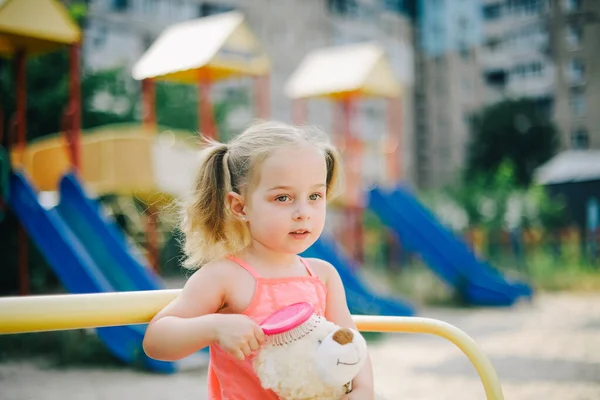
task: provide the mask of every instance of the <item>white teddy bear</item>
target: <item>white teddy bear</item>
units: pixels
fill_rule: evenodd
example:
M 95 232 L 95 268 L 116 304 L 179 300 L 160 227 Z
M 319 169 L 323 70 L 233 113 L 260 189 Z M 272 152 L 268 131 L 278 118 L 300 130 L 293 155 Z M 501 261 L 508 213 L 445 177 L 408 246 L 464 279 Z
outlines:
M 351 390 L 351 382 L 364 365 L 367 357 L 367 347 L 365 339 L 358 331 L 341 327 L 311 312 L 309 317 L 292 329 L 281 329 L 279 333 L 271 335 L 267 334 L 267 342 L 258 353 L 253 362 L 254 368 L 264 388 L 273 390 L 283 400 L 338 400 Z

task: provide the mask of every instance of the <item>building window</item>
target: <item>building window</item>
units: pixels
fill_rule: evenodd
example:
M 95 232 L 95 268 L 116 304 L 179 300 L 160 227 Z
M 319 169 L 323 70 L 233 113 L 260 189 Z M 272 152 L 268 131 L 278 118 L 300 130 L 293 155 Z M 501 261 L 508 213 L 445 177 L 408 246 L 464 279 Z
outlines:
M 521 15 L 519 14 L 527 15 L 534 14 L 538 12 L 542 9 L 543 4 L 543 0 L 508 0 L 507 8 L 508 8 L 510 14 Z
M 328 0 L 327 2 L 328 8 L 331 13 L 345 16 L 356 15 L 358 7 L 357 0 Z
M 586 109 L 586 105 L 585 92 L 579 89 L 573 89 L 570 94 L 570 98 L 569 100 L 571 111 L 575 116 L 581 116 L 585 114 Z
M 577 129 L 572 133 L 571 140 L 571 144 L 573 149 L 587 149 L 589 146 L 589 137 L 588 132 L 584 129 Z
M 541 62 L 533 62 L 526 64 L 519 64 L 513 67 L 511 74 L 516 77 L 520 78 L 524 78 L 540 76 L 543 74 L 543 66 Z
M 499 2 L 494 4 L 490 4 L 483 7 L 483 14 L 485 19 L 489 21 L 495 20 L 500 18 L 502 14 L 501 12 L 502 10 L 502 6 Z
M 585 67 L 582 61 L 576 59 L 572 59 L 568 66 L 568 74 L 569 80 L 571 84 L 580 84 L 584 82 L 585 78 Z
M 92 37 L 93 47 L 97 49 L 105 46 L 108 36 L 108 30 L 107 26 L 103 23 L 98 23 L 95 27 L 95 32 L 91 35 Z
M 581 0 L 564 0 L 564 4 L 565 8 L 566 11 L 571 12 L 579 11 L 581 8 Z
M 112 10 L 119 12 L 126 11 L 129 7 L 129 1 L 127 0 L 112 0 Z
M 384 8 L 391 11 L 403 14 L 403 13 L 407 13 L 407 6 L 405 0 L 384 0 Z
M 235 9 L 234 7 L 225 5 L 212 3 L 208 2 L 205 2 L 198 6 L 198 17 L 204 17 L 232 11 Z
M 568 46 L 572 49 L 576 49 L 580 48 L 583 34 L 583 30 L 581 26 L 571 24 L 567 26 L 566 38 Z

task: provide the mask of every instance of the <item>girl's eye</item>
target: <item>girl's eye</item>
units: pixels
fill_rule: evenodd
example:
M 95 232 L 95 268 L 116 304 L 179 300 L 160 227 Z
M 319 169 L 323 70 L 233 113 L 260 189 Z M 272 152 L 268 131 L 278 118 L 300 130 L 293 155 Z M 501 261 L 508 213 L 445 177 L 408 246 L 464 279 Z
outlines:
M 322 197 L 322 195 L 318 193 L 313 193 L 315 194 L 311 194 L 309 198 L 314 201 L 315 200 L 317 200 Z
M 274 199 L 279 202 L 284 202 L 291 199 L 290 198 L 288 195 L 281 195 L 283 196 L 279 196 Z

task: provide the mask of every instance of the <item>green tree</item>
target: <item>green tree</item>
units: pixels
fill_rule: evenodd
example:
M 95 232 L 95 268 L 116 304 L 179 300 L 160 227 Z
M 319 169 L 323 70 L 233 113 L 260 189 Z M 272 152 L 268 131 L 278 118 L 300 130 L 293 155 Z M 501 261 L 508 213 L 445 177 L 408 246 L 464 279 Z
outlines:
M 471 140 L 469 146 L 465 179 L 470 180 L 477 176 L 483 176 L 488 177 L 487 182 L 491 184 L 491 180 L 504 161 L 508 161 L 514 168 L 515 180 L 518 185 L 526 186 L 531 182 L 533 173 L 536 168 L 555 154 L 559 146 L 559 140 L 557 130 L 546 114 L 533 99 L 521 99 L 504 101 L 483 109 L 473 120 Z

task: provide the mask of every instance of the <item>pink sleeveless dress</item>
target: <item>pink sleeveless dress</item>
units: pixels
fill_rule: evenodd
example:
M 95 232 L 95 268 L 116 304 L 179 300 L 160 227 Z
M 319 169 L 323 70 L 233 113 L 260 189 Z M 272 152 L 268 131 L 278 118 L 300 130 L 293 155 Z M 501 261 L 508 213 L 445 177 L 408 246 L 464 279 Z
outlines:
M 326 307 L 326 286 L 313 272 L 305 260 L 301 259 L 308 272 L 308 276 L 268 279 L 260 277 L 253 267 L 236 258 L 230 256 L 230 259 L 238 264 L 254 277 L 256 282 L 255 291 L 250 303 L 243 313 L 259 324 L 272 313 L 281 308 L 294 303 L 303 301 L 311 303 L 318 314 L 324 315 Z M 210 361 L 208 371 L 208 391 L 210 400 L 279 400 L 278 396 L 272 391 L 263 389 L 252 367 L 252 356 L 247 358 L 243 361 L 239 361 L 215 344 L 210 347 Z

